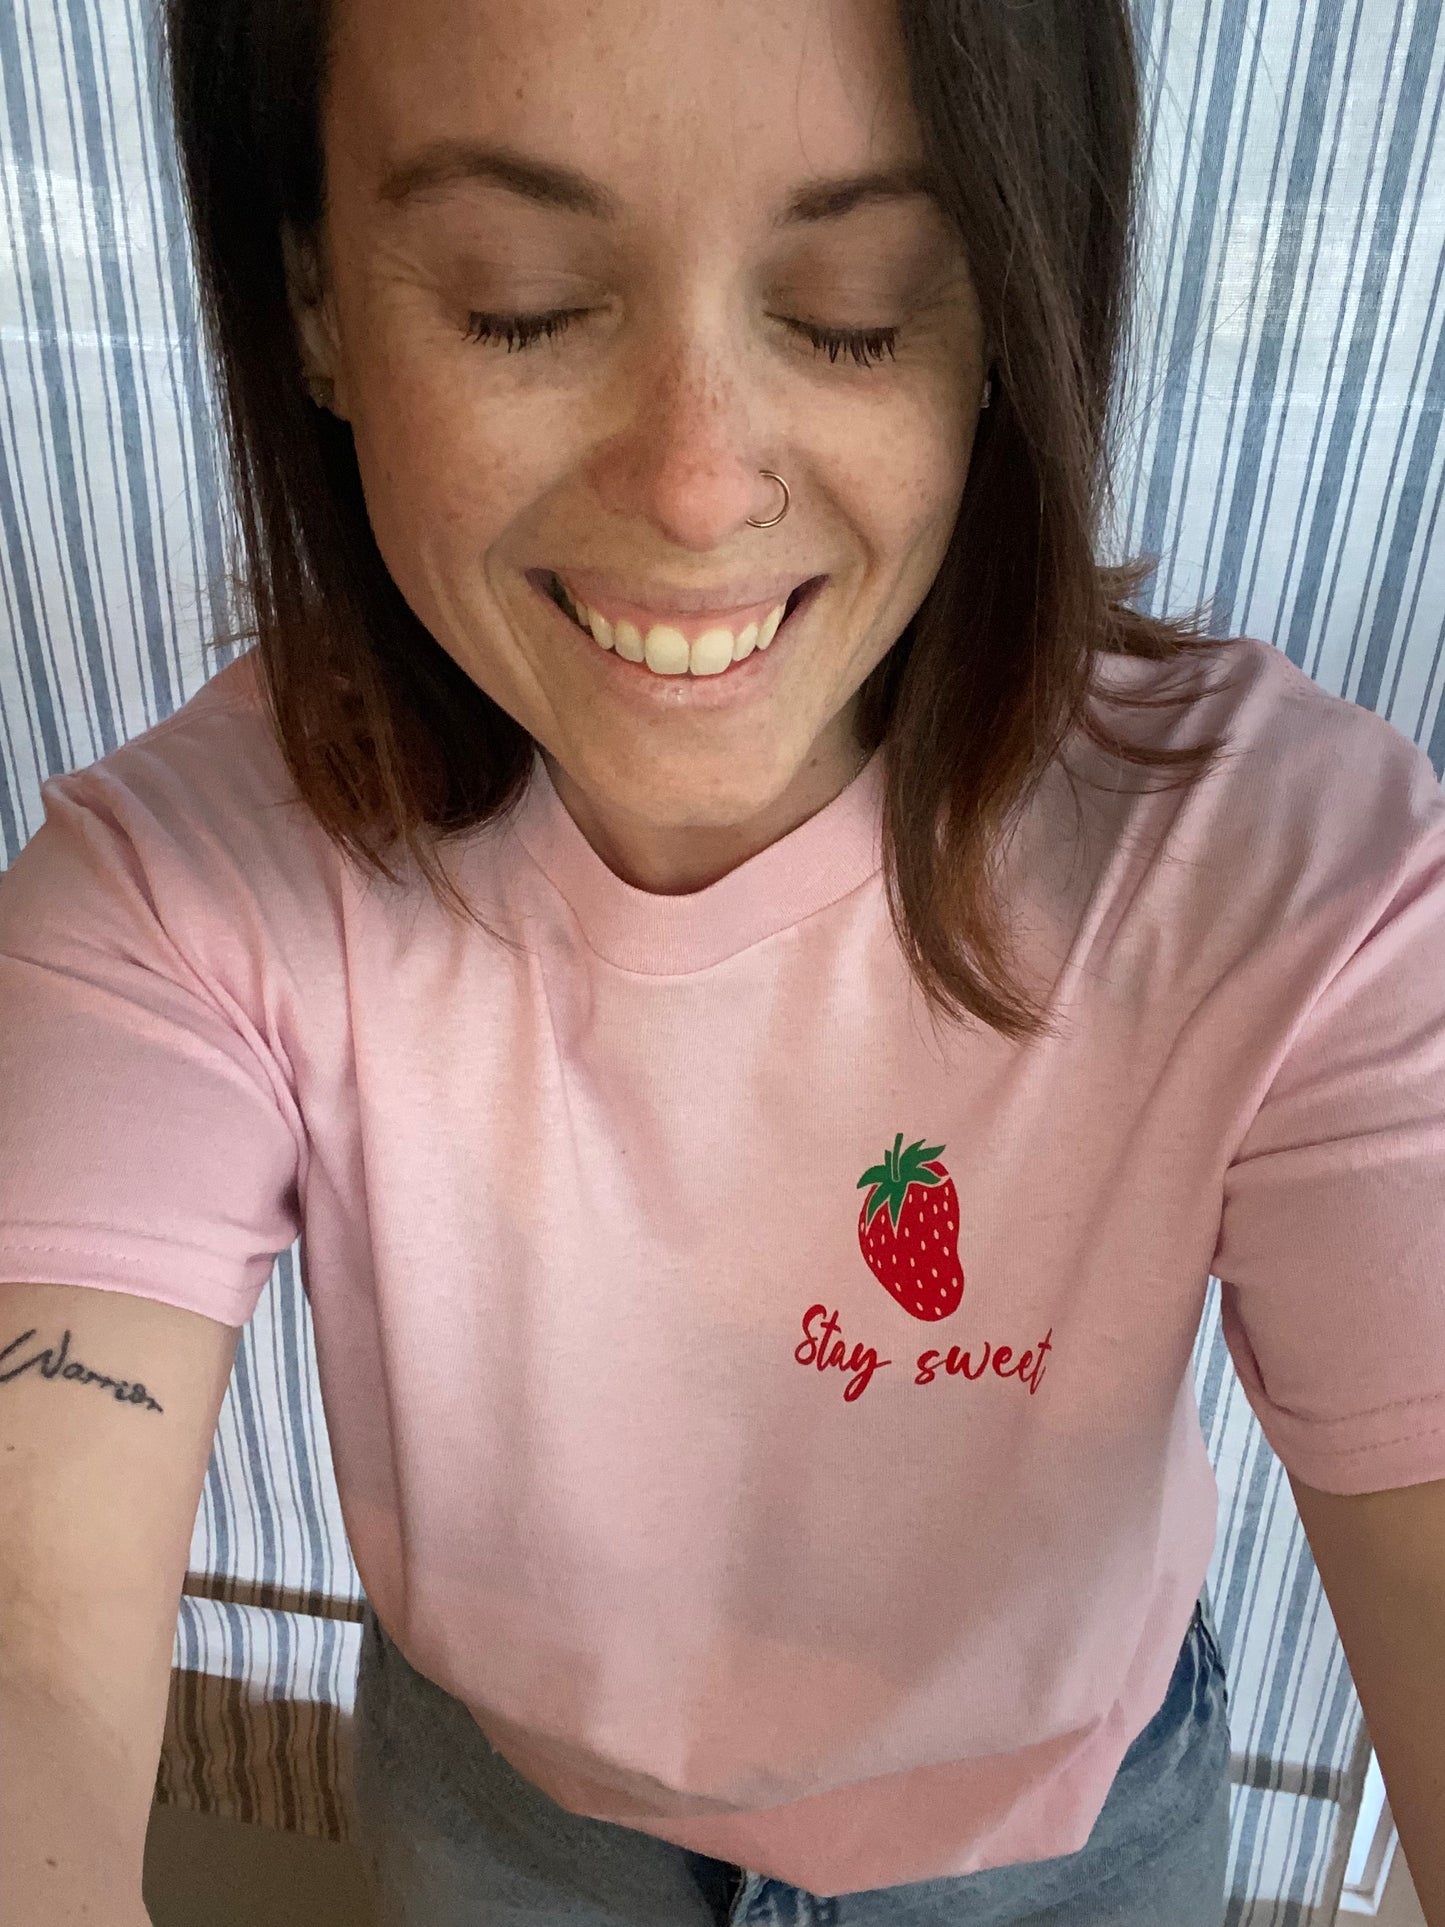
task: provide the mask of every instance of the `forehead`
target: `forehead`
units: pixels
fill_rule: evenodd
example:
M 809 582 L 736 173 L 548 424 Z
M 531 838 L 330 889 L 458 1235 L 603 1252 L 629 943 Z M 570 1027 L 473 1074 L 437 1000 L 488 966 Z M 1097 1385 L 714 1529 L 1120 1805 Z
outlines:
M 425 143 L 481 139 L 534 152 L 604 177 L 628 200 L 706 182 L 714 195 L 758 189 L 781 193 L 797 178 L 916 158 L 918 152 L 894 0 L 337 0 L 328 101 L 327 144 L 377 180 Z

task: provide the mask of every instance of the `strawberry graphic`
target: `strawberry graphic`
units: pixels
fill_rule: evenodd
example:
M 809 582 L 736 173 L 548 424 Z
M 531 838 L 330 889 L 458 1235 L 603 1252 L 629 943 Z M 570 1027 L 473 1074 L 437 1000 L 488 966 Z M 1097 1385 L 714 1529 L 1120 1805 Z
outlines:
M 902 1307 L 921 1321 L 935 1321 L 951 1315 L 960 1304 L 965 1282 L 956 1248 L 959 1217 L 956 1189 L 944 1165 L 936 1161 L 945 1146 L 926 1147 L 921 1138 L 900 1153 L 901 1131 L 883 1163 L 866 1170 L 857 1187 L 871 1187 L 857 1222 L 860 1249 L 871 1270 Z

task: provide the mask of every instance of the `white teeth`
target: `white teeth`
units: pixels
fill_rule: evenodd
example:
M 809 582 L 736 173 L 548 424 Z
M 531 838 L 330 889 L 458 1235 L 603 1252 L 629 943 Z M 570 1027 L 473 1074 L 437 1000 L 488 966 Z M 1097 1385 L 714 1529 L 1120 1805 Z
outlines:
M 735 639 L 732 632 L 725 627 L 716 627 L 706 632 L 692 643 L 690 653 L 690 671 L 695 676 L 706 676 L 720 673 L 730 666 L 734 658 Z
M 689 648 L 686 638 L 681 631 L 666 625 L 658 624 L 650 628 L 645 637 L 645 659 L 649 668 L 656 673 L 667 675 L 687 674 L 689 670 Z
M 636 626 L 629 621 L 621 620 L 615 625 L 614 633 L 616 653 L 628 661 L 636 663 L 644 661 L 645 655 L 642 637 Z
M 689 646 L 683 633 L 672 625 L 656 624 L 644 634 L 630 621 L 620 619 L 615 625 L 586 604 L 568 602 L 581 626 L 587 629 L 604 650 L 613 650 L 626 661 L 645 664 L 656 674 L 707 676 L 719 674 L 757 649 L 767 650 L 786 614 L 786 603 L 777 605 L 761 625 L 752 621 L 738 636 L 722 625 L 708 630 Z

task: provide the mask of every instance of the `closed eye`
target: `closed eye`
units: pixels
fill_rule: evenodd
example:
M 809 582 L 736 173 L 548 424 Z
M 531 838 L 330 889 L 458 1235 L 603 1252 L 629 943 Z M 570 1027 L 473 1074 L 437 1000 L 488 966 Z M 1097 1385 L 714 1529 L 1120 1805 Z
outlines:
M 574 320 L 585 318 L 590 309 L 565 309 L 530 315 L 473 312 L 469 317 L 466 339 L 482 343 L 505 343 L 508 352 L 525 350 L 543 338 L 552 339 L 564 332 Z M 833 363 L 844 353 L 857 365 L 870 368 L 895 355 L 900 328 L 853 329 L 829 328 L 781 316 L 777 318 L 810 342 L 818 354 L 826 353 Z

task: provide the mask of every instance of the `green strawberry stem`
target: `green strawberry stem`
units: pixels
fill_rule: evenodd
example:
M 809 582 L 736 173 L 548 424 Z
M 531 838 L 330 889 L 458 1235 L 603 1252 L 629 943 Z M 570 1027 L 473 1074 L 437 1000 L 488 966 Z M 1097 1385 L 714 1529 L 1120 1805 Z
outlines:
M 855 1188 L 878 1187 L 865 1203 L 865 1224 L 870 1227 L 879 1210 L 886 1206 L 892 1226 L 896 1230 L 909 1186 L 916 1183 L 925 1186 L 936 1186 L 945 1180 L 926 1166 L 940 1156 L 945 1146 L 927 1147 L 923 1139 L 916 1140 L 900 1153 L 904 1135 L 899 1132 L 881 1164 L 868 1168 Z

